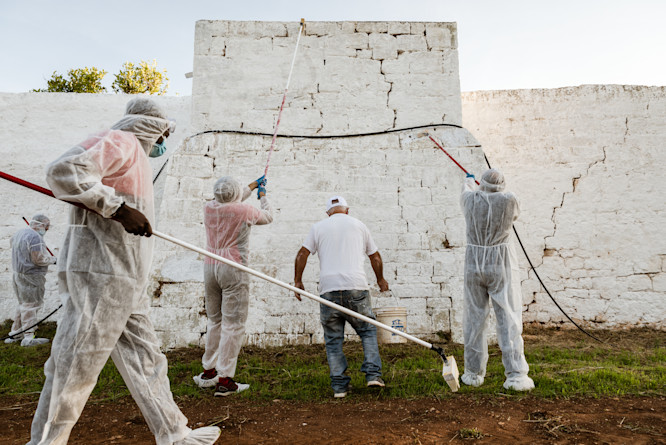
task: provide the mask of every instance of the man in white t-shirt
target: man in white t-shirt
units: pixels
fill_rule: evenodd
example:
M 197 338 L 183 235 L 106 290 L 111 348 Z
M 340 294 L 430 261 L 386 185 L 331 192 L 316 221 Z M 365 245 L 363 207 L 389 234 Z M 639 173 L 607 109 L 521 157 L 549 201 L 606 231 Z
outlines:
M 313 225 L 295 260 L 295 287 L 305 290 L 302 281 L 302 276 L 309 254 L 318 254 L 320 263 L 320 287 L 319 292 L 322 298 L 374 319 L 369 294 L 369 288 L 364 270 L 365 255 L 369 257 L 380 291 L 389 291 L 388 284 L 383 275 L 383 265 L 381 257 L 368 229 L 361 221 L 348 215 L 349 208 L 344 198 L 340 196 L 332 196 L 327 203 L 327 213 L 329 217 Z M 349 322 L 361 339 L 364 352 L 364 361 L 360 370 L 365 373 L 368 387 L 385 387 L 381 374 L 381 362 L 377 342 L 376 327 L 322 304 L 320 308 L 320 318 L 323 328 L 332 387 L 336 398 L 346 397 L 351 379 L 344 374 L 347 368 L 347 361 L 342 349 L 345 323 Z

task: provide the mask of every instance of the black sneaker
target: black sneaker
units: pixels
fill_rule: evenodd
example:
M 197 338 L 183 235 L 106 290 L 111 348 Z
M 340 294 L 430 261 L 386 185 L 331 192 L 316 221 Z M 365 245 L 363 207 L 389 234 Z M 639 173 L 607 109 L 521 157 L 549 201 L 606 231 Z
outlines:
M 226 377 L 224 378 L 220 378 L 216 386 L 214 396 L 222 396 L 222 397 L 237 393 L 239 393 L 248 389 L 250 385 L 249 384 L 237 383 L 231 378 Z

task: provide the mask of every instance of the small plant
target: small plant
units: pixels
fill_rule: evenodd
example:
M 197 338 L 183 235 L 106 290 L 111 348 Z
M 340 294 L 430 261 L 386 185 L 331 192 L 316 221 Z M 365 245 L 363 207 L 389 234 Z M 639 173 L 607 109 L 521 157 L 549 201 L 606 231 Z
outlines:
M 458 436 L 463 439 L 480 439 L 484 437 L 485 435 L 476 428 L 461 428 L 457 433 Z

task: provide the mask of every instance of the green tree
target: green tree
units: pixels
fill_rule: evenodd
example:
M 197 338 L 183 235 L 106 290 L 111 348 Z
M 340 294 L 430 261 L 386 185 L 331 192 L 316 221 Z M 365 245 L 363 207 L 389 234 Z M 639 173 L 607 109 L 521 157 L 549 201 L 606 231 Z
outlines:
M 115 79 L 112 84 L 112 88 L 116 93 L 121 92 L 129 94 L 148 94 L 165 95 L 169 86 L 169 81 L 166 75 L 166 70 L 159 71 L 157 67 L 157 63 L 155 59 L 151 64 L 143 60 L 137 65 L 131 62 L 125 62 L 119 73 L 115 75 Z
M 98 93 L 105 92 L 106 88 L 102 86 L 101 82 L 107 71 L 92 67 L 90 68 L 87 67 L 83 68 L 69 69 L 66 78 L 54 71 L 50 79 L 47 80 L 47 89 L 35 89 L 34 92 L 63 92 L 86 93 Z

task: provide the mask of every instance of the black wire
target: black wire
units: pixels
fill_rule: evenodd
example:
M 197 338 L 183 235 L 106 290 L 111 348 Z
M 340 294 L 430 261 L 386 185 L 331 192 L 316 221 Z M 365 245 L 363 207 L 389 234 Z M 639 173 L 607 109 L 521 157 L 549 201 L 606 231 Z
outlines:
M 42 323 L 62 307 L 62 304 L 59 306 L 46 316 L 42 319 L 34 324 L 20 331 L 10 335 L 0 338 L 0 341 L 4 341 L 6 339 L 11 338 L 13 339 L 14 337 L 19 335 Z
M 285 138 L 320 139 L 350 138 L 355 137 L 360 137 L 377 135 L 428 128 L 437 127 L 449 127 L 462 128 L 464 127 L 454 124 L 429 124 L 417 126 L 393 129 L 364 133 L 337 135 L 290 135 L 280 134 L 276 137 Z M 194 134 L 184 139 L 186 141 L 194 137 L 206 134 L 220 133 L 253 135 L 273 137 L 273 134 L 269 133 L 256 132 L 237 130 L 208 130 Z
M 588 336 L 601 343 L 606 343 L 588 332 L 576 323 L 564 310 L 557 302 L 551 294 L 542 280 L 535 268 L 530 258 L 514 225 L 513 228 L 514 233 L 523 252 L 529 264 L 531 269 L 534 273 L 542 287 L 553 302 L 557 307 L 566 317 L 569 321 L 573 324 L 582 332 Z M 485 153 L 484 154 L 484 158 L 489 168 L 492 168 Z

